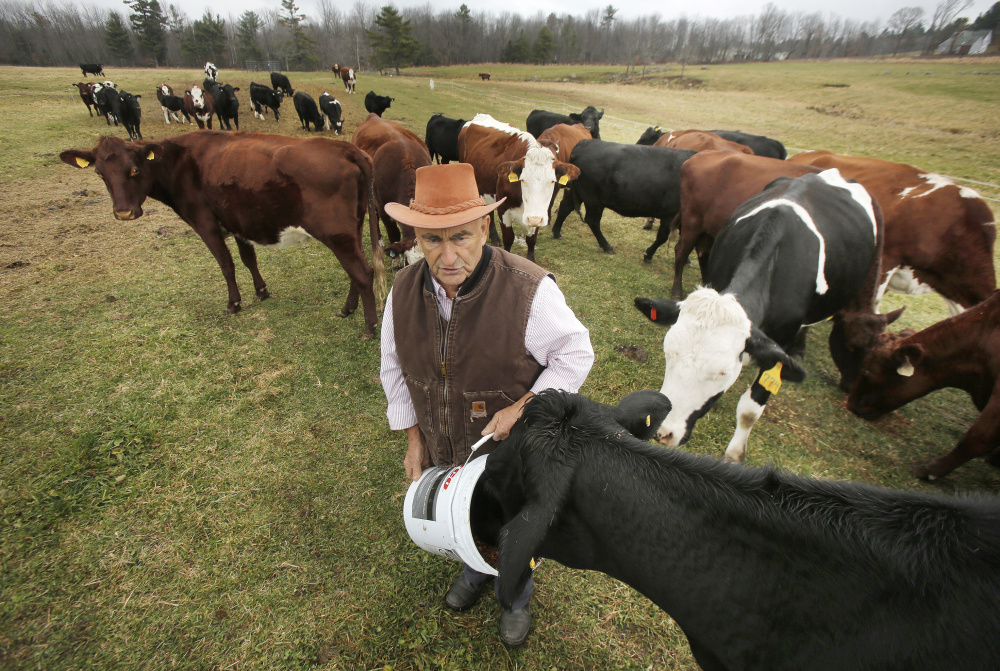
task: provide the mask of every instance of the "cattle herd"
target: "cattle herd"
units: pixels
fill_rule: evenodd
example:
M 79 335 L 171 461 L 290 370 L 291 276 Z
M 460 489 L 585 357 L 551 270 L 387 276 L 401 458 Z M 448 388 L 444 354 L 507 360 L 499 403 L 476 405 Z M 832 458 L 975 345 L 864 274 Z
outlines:
M 976 456 L 1000 467 L 1000 305 L 993 262 L 995 227 L 992 211 L 975 192 L 933 172 L 889 161 L 813 151 L 788 156 L 781 141 L 740 131 L 648 128 L 633 145 L 603 141 L 599 126 L 605 110 L 591 105 L 572 115 L 534 109 L 521 128 L 470 109 L 471 120 L 432 115 L 422 138 L 383 115 L 396 99 L 368 92 L 363 103 L 369 113 L 348 141 L 219 131 L 239 126 L 237 88 L 217 82 L 218 70 L 209 62 L 202 86 L 192 85 L 179 97 L 165 84 L 155 90 L 167 124 L 194 121 L 210 130 L 152 142 L 142 140 L 138 99 L 110 82 L 76 85 L 88 111 L 125 126 L 131 142 L 104 136 L 94 149 L 64 151 L 60 158 L 73 167 L 95 166 L 112 196 L 114 217 L 134 220 L 147 196 L 166 202 L 199 234 L 218 261 L 229 290 L 228 311 L 238 312 L 242 301 L 224 234 L 232 233 L 260 300 L 270 295 L 257 267 L 254 245 L 280 245 L 314 236 L 330 248 L 351 279 L 343 317 L 363 305 L 366 338 L 375 335 L 378 296 L 384 292 L 384 258 L 419 259 L 413 231 L 385 214 L 386 202 L 410 202 L 418 168 L 453 161 L 471 163 L 481 195 L 505 202 L 491 217 L 491 241 L 511 250 L 517 228 L 524 231 L 528 258 L 534 260 L 539 231 L 550 225 L 557 240 L 570 213 L 577 212 L 605 253 L 615 253 L 600 227 L 605 209 L 658 226 L 644 263 L 676 233 L 671 298 L 627 297 L 644 316 L 664 328 L 665 373 L 660 395 L 666 406 L 646 435 L 669 447 L 681 446 L 750 361 L 758 368 L 754 380 L 738 402 L 736 424 L 724 461 L 743 462 L 751 429 L 783 382 L 802 382 L 805 334 L 811 324 L 832 319 L 829 346 L 850 411 L 870 420 L 944 386 L 967 390 L 982 414 L 952 451 L 912 469 L 918 478 L 937 479 Z M 676 566 L 680 582 L 692 580 L 681 566 L 705 575 L 699 586 L 736 586 L 747 552 L 725 561 L 727 540 L 700 567 L 665 550 L 676 539 L 701 539 L 709 532 L 662 521 L 707 495 L 732 504 L 736 492 L 748 488 L 746 509 L 712 512 L 784 540 L 769 549 L 775 578 L 811 582 L 824 562 L 837 564 L 837 590 L 878 589 L 848 567 L 863 555 L 886 585 L 903 584 L 903 596 L 870 616 L 923 621 L 921 593 L 939 599 L 959 588 L 985 604 L 968 606 L 987 621 L 980 631 L 984 644 L 960 641 L 974 669 L 982 659 L 998 659 L 999 621 L 991 601 L 1000 595 L 1000 506 L 992 502 L 959 503 L 811 484 L 787 476 L 723 463 L 710 467 L 628 445 L 684 495 L 662 497 L 663 517 L 651 516 L 658 546 L 621 537 L 618 520 L 583 534 L 592 545 L 604 532 L 621 556 L 614 559 L 589 546 L 572 555 L 580 516 L 601 498 L 572 479 L 573 519 L 534 528 L 534 520 L 558 520 L 566 492 L 552 499 L 522 472 L 522 498 L 505 506 L 506 521 L 518 517 L 526 502 L 538 511 L 498 533 L 502 566 L 512 556 L 503 534 L 527 533 L 531 552 L 540 547 L 567 564 L 605 571 L 628 582 L 680 619 L 704 669 L 769 668 L 948 668 L 944 633 L 918 649 L 933 664 L 903 662 L 898 646 L 912 634 L 905 626 L 886 648 L 898 656 L 892 664 L 875 654 L 831 653 L 842 637 L 848 646 L 879 647 L 864 630 L 847 627 L 803 639 L 793 633 L 810 621 L 850 620 L 859 605 L 821 586 L 804 590 L 807 606 L 785 612 L 785 624 L 750 623 L 770 645 L 746 645 L 747 632 L 722 630 L 705 611 L 724 606 L 746 626 L 769 592 L 747 588 L 734 606 L 724 596 L 677 598 L 657 566 Z M 971 573 L 946 585 L 929 578 L 920 557 L 894 558 L 865 550 L 865 544 L 896 541 L 867 537 L 864 525 L 926 525 L 893 512 L 949 517 L 933 559 Z M 261 121 L 291 96 L 302 130 L 343 132 L 342 105 L 326 90 L 316 99 L 273 72 L 269 84 L 250 83 L 250 105 Z M 885 331 L 903 310 L 881 315 L 879 304 L 886 290 L 940 293 L 954 316 L 917 333 Z M 546 436 L 587 402 L 550 397 L 532 418 Z M 857 535 L 848 549 L 813 536 L 796 546 L 789 529 L 826 523 Z M 636 459 L 600 470 L 582 452 L 577 466 L 594 488 L 617 469 L 634 473 Z M 696 251 L 703 285 L 685 298 L 681 278 L 691 251 Z M 622 442 L 598 422 L 591 431 L 583 420 L 566 429 L 586 433 L 586 441 Z M 650 516 L 631 494 L 618 488 L 612 510 L 635 510 L 636 521 Z M 502 593 L 516 595 L 523 565 L 501 573 Z M 333 64 L 349 95 L 354 93 L 355 69 Z M 830 519 L 805 509 L 822 501 L 836 508 Z M 373 264 L 362 250 L 366 214 Z M 793 569 L 781 557 L 799 552 L 805 564 Z M 517 463 L 544 462 L 545 453 L 533 451 Z M 725 650 L 725 639 L 748 648 L 739 654 Z M 986 554 L 971 559 L 959 552 L 978 547 Z M 949 600 L 937 616 L 957 615 Z M 83 71 L 103 74 L 100 65 L 80 65 Z M 759 511 L 783 503 L 795 510 Z M 843 606 L 820 616 L 829 601 Z M 776 664 L 774 654 L 799 653 Z M 651 476 L 637 490 L 658 486 Z M 917 543 L 915 531 L 899 543 Z

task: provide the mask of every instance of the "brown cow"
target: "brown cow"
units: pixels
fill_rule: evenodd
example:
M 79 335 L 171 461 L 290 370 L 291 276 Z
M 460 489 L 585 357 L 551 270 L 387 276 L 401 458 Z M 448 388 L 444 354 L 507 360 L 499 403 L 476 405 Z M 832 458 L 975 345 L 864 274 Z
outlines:
M 883 211 L 886 229 L 883 269 L 886 278 L 897 268 L 912 267 L 914 277 L 935 290 L 947 300 L 967 308 L 987 298 L 996 287 L 993 253 L 995 226 L 992 212 L 974 190 L 956 185 L 946 177 L 907 165 L 873 158 L 838 155 L 827 151 L 798 153 L 787 161 L 824 169 L 837 168 L 843 176 L 860 182 L 878 202 Z M 950 304 L 953 314 L 959 311 Z
M 697 151 L 707 151 L 711 150 L 722 151 L 733 151 L 746 154 L 755 154 L 749 146 L 726 140 L 712 132 L 697 130 L 684 130 L 682 131 L 674 131 L 664 135 L 657 139 L 653 146 L 660 146 Z
M 93 89 L 94 83 L 85 83 L 81 82 L 73 85 L 71 85 L 77 88 L 81 99 L 86 106 L 91 117 L 95 116 L 91 108 L 96 107 L 94 98 Z
M 208 129 L 212 129 L 212 120 L 215 110 L 215 106 L 214 97 L 195 85 L 190 90 L 186 90 L 183 99 L 183 109 L 185 114 L 189 117 L 194 117 L 198 125 L 199 129 L 205 129 L 207 124 Z
M 854 385 L 848 398 L 848 409 L 866 419 L 873 420 L 935 390 L 951 387 L 967 391 L 981 414 L 951 452 L 923 464 L 915 464 L 910 468 L 917 477 L 932 480 L 942 477 L 972 458 L 985 456 L 991 464 L 1000 466 L 1000 453 L 995 451 L 1000 444 L 1000 292 L 994 292 L 989 298 L 966 311 L 906 337 L 901 334 L 882 334 L 877 345 L 866 357 L 861 375 Z
M 468 122 L 459 134 L 459 161 L 473 164 L 479 192 L 496 200 L 507 199 L 495 212 L 502 225 L 504 248 L 509 251 L 514 241 L 514 221 L 526 228 L 527 258 L 533 261 L 538 229 L 549 224 L 549 209 L 557 183 L 564 186 L 580 175 L 579 167 L 557 160 L 552 150 L 542 146 L 530 134 L 496 120 L 488 114 L 478 114 L 472 121 Z
M 384 119 L 375 114 L 369 114 L 368 118 L 357 127 L 351 141 L 373 158 L 375 194 L 379 214 L 391 244 L 382 249 L 390 257 L 400 256 L 416 245 L 415 235 L 411 227 L 404 225 L 399 226 L 385 211 L 385 202 L 396 202 L 408 204 L 414 195 L 416 169 L 431 164 L 430 154 L 425 144 L 417 135 L 395 122 Z
M 581 123 L 575 124 L 557 124 L 543 131 L 538 138 L 539 144 L 550 149 L 555 155 L 557 160 L 568 164 L 573 149 L 579 141 L 586 139 L 592 139 L 592 133 Z M 553 236 L 556 240 L 561 238 L 561 233 L 553 228 Z M 563 198 L 573 198 L 567 189 L 563 189 Z M 551 208 L 555 198 L 554 192 L 549 208 L 549 219 L 551 222 Z
M 378 250 L 378 232 L 370 158 L 350 144 L 322 138 L 307 139 L 258 133 L 205 131 L 152 141 L 126 142 L 104 135 L 93 150 L 66 150 L 59 157 L 68 164 L 81 169 L 93 164 L 111 194 L 116 219 L 133 220 L 143 215 L 142 204 L 148 196 L 166 203 L 199 234 L 218 262 L 228 286 L 228 313 L 240 311 L 241 301 L 233 260 L 224 239 L 232 233 L 244 265 L 250 270 L 258 299 L 269 298 L 268 289 L 258 270 L 254 245 L 282 245 L 314 237 L 332 250 L 350 278 L 350 287 L 341 316 L 348 316 L 357 308 L 359 295 L 363 303 L 365 319 L 364 337 L 373 337 L 377 318 L 372 268 L 366 261 L 361 242 L 364 219 L 367 210 L 376 279 L 381 294 L 384 283 L 384 264 Z

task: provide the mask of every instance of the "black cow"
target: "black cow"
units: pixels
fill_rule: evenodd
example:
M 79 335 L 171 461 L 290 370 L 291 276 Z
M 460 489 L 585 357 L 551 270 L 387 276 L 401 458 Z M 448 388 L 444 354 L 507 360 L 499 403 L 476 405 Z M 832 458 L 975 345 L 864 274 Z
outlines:
M 656 434 L 659 441 L 669 446 L 681 445 L 690 437 L 694 424 L 739 377 L 746 353 L 761 367 L 758 376 L 737 404 L 737 429 L 726 451 L 726 460 L 743 462 L 749 433 L 771 394 L 778 391 L 782 379 L 800 383 L 807 373 L 788 353 L 799 345 L 801 328 L 841 313 L 840 339 L 857 331 L 858 344 L 852 354 L 859 365 L 878 334 L 864 332 L 872 317 L 880 275 L 882 220 L 877 205 L 860 184 L 845 181 L 836 170 L 794 178 L 780 177 L 733 212 L 714 242 L 705 271 L 705 286 L 693 292 L 682 302 L 636 298 L 635 306 L 655 323 L 672 327 L 663 338 L 666 370 L 661 391 L 674 406 Z M 868 330 L 885 330 L 884 320 Z M 831 334 L 831 351 L 836 348 Z
M 436 160 L 438 164 L 447 164 L 452 160 L 459 161 L 458 146 L 458 136 L 466 122 L 464 119 L 452 119 L 439 114 L 434 114 L 427 123 L 425 137 L 425 142 L 433 160 Z
M 207 79 L 204 82 L 206 91 L 213 97 L 215 105 L 215 112 L 219 120 L 220 130 L 224 124 L 227 130 L 232 130 L 231 120 L 235 123 L 236 129 L 239 130 L 239 101 L 234 92 L 241 90 L 237 87 L 233 88 L 230 84 L 223 84 Z
M 374 91 L 369 91 L 365 98 L 364 103 L 366 109 L 369 113 L 373 113 L 381 117 L 385 110 L 389 108 L 394 99 L 387 96 L 381 96 L 374 93 Z
M 183 98 L 173 94 L 173 88 L 164 83 L 157 87 L 155 92 L 163 112 L 166 124 L 169 126 L 171 117 L 180 124 L 182 120 L 178 113 L 183 114 L 183 122 L 192 123 L 189 115 L 183 106 Z
M 104 117 L 108 126 L 110 127 L 112 120 L 117 127 L 118 123 L 118 118 L 115 112 L 115 108 L 119 103 L 115 103 L 118 99 L 118 91 L 114 88 L 100 84 L 95 84 L 93 88 L 95 105 L 98 113 Z
M 483 507 L 499 518 L 478 536 L 499 546 L 497 593 L 502 606 L 509 608 L 529 577 L 533 557 L 547 557 L 573 568 L 600 571 L 633 587 L 670 615 L 686 635 L 694 658 L 704 671 L 937 671 L 951 669 L 995 670 L 1000 652 L 1000 504 L 994 496 L 951 497 L 893 490 L 855 483 L 803 478 L 771 468 L 741 468 L 680 450 L 663 450 L 635 438 L 583 396 L 547 389 L 531 400 L 508 437 L 489 455 L 472 503 L 477 520 Z
M 251 105 L 255 116 L 261 120 L 265 120 L 265 112 L 269 107 L 274 113 L 276 122 L 279 118 L 279 108 L 284 96 L 284 92 L 274 90 L 264 85 L 251 82 L 250 89 L 250 95 Z
M 142 96 L 129 93 L 121 89 L 112 100 L 112 111 L 125 128 L 128 133 L 131 140 L 142 139 L 141 131 L 140 127 L 141 123 L 141 108 L 138 100 Z
M 336 135 L 342 134 L 343 130 L 342 107 L 339 101 L 325 90 L 319 99 L 319 106 L 322 116 L 325 130 L 333 129 Z
M 293 95 L 293 104 L 303 130 L 310 131 L 309 123 L 312 123 L 317 133 L 323 124 L 323 119 L 315 101 L 310 95 L 300 90 Z
M 765 136 L 749 134 L 738 131 L 713 130 L 707 131 L 718 135 L 724 139 L 749 147 L 755 155 L 784 160 L 787 156 L 787 150 L 781 142 Z M 635 144 L 644 145 L 652 145 L 662 136 L 670 131 L 656 126 L 647 128 Z
M 276 72 L 271 72 L 270 75 L 271 86 L 276 90 L 281 90 L 285 96 L 293 96 L 294 92 L 286 75 Z
M 588 106 L 580 114 L 572 113 L 568 115 L 536 109 L 529 113 L 526 122 L 526 127 L 529 133 L 537 139 L 545 130 L 559 124 L 575 125 L 581 122 L 591 134 L 593 139 L 600 140 L 599 121 L 603 116 L 604 108 L 599 113 L 594 106 Z
M 78 65 L 81 69 L 83 77 L 90 73 L 99 76 L 106 76 L 103 71 L 102 64 L 84 64 L 82 63 Z
M 625 217 L 653 217 L 661 219 L 660 230 L 669 233 L 670 222 L 680 209 L 680 167 L 695 151 L 621 144 L 590 139 L 578 142 L 570 155 L 570 163 L 579 167 L 581 175 L 570 186 L 569 193 L 562 200 L 553 228 L 553 237 L 560 238 L 563 222 L 574 208 L 578 210 L 581 203 L 586 205 L 585 221 L 591 229 L 604 252 L 613 253 L 613 248 L 604 237 L 600 227 L 604 209 L 608 208 Z

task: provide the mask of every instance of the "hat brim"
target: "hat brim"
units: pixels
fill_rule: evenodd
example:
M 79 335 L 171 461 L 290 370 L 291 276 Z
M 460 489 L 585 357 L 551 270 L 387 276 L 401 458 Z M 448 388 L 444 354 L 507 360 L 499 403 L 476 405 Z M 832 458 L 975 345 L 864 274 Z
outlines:
M 417 228 L 438 229 L 449 228 L 467 223 L 485 216 L 499 207 L 507 199 L 505 197 L 494 203 L 483 206 L 473 207 L 456 213 L 436 215 L 426 214 L 412 210 L 409 206 L 394 202 L 385 203 L 385 212 L 397 222 Z

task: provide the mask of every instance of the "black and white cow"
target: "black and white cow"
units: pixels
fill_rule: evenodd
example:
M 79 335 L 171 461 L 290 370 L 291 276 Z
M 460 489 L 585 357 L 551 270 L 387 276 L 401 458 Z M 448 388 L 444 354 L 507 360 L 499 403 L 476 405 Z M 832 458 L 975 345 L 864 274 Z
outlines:
M 99 114 L 105 117 L 107 125 L 110 127 L 112 120 L 117 127 L 118 123 L 118 118 L 115 114 L 116 101 L 118 98 L 118 92 L 115 88 L 107 86 L 103 83 L 93 85 L 95 106 Z
M 659 442 L 674 447 L 687 441 L 697 420 L 708 412 L 740 375 L 746 354 L 757 363 L 761 371 L 738 403 L 736 431 L 725 453 L 728 461 L 743 462 L 749 434 L 772 392 L 776 392 L 782 379 L 800 383 L 807 373 L 787 352 L 795 347 L 801 328 L 850 309 L 860 320 L 871 316 L 878 287 L 882 233 L 881 213 L 861 184 L 846 181 L 835 169 L 794 179 L 779 177 L 760 194 L 749 199 L 734 212 L 715 239 L 705 274 L 706 286 L 694 291 L 683 302 L 636 298 L 635 306 L 655 323 L 671 327 L 664 336 L 665 374 L 661 391 L 673 406 L 657 432 Z M 855 356 L 862 360 L 867 351 L 861 346 Z
M 377 114 L 380 118 L 385 110 L 389 108 L 394 100 L 394 98 L 375 94 L 374 91 L 369 91 L 364 100 L 365 109 L 370 113 Z
M 342 107 L 339 101 L 325 90 L 319 99 L 319 106 L 323 121 L 324 129 L 329 130 L 333 129 L 335 134 L 343 134 L 343 128 Z
M 560 238 L 562 226 L 567 216 L 582 203 L 586 206 L 585 220 L 603 250 L 609 254 L 615 251 L 601 232 L 601 220 L 605 207 L 625 217 L 653 217 L 661 220 L 660 228 L 669 232 L 670 222 L 680 209 L 680 169 L 684 162 L 696 153 L 688 150 L 614 143 L 591 139 L 578 141 L 571 154 L 570 163 L 580 168 L 580 177 L 571 184 L 569 194 L 563 198 L 553 225 L 553 237 Z
M 265 120 L 265 112 L 269 107 L 274 113 L 276 122 L 279 118 L 279 108 L 284 97 L 284 93 L 270 88 L 264 85 L 251 82 L 250 89 L 250 95 L 251 105 L 255 116 L 261 120 Z
M 239 101 L 235 93 L 241 89 L 235 88 L 229 84 L 223 84 L 206 79 L 204 83 L 207 92 L 213 97 L 215 104 L 215 113 L 218 118 L 220 130 L 224 124 L 227 130 L 232 130 L 232 123 L 239 131 Z
M 308 132 L 310 129 L 309 124 L 312 123 L 316 131 L 319 132 L 323 121 L 317 105 L 315 101 L 310 95 L 305 92 L 300 90 L 293 95 L 293 104 L 300 121 L 302 128 Z
M 459 161 L 458 144 L 458 136 L 466 122 L 464 119 L 452 119 L 436 113 L 428 120 L 425 135 L 425 142 L 433 160 L 440 164 L 447 164 L 451 161 Z
M 204 66 L 204 70 L 206 77 L 212 81 L 217 81 L 217 77 L 218 71 L 217 67 L 211 62 L 206 62 Z
M 112 101 L 112 109 L 114 114 L 121 122 L 128 133 L 131 140 L 142 139 L 141 130 L 141 108 L 138 100 L 141 96 L 128 93 L 122 89 Z
M 164 115 L 165 122 L 168 126 L 171 122 L 170 118 L 179 123 L 192 123 L 189 116 L 183 106 L 183 98 L 173 94 L 173 89 L 168 85 L 162 84 L 156 88 L 156 95 Z M 179 112 L 183 117 L 177 116 Z
M 580 113 L 571 113 L 567 115 L 559 113 L 536 109 L 530 112 L 526 120 L 526 130 L 537 139 L 545 130 L 559 124 L 575 125 L 581 122 L 590 133 L 593 139 L 600 140 L 599 121 L 603 116 L 604 108 L 599 113 L 593 105 L 587 107 Z
M 270 79 L 272 88 L 276 90 L 281 90 L 284 95 L 290 97 L 294 95 L 294 91 L 291 86 L 288 77 L 282 73 L 274 72 L 270 72 Z

